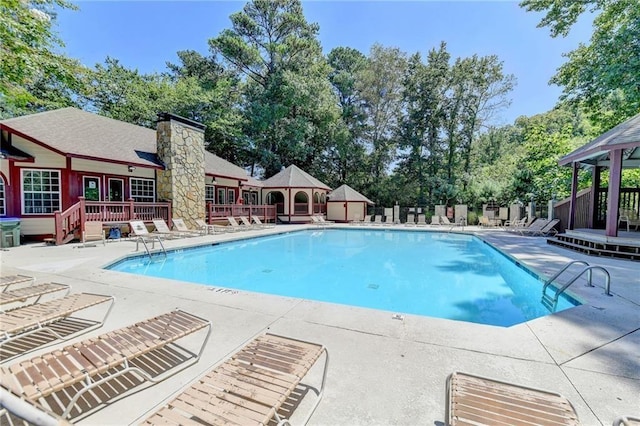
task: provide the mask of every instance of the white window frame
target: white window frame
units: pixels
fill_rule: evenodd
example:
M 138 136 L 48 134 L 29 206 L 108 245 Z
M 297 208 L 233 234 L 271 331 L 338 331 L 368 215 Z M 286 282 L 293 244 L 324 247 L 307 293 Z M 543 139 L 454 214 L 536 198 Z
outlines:
M 129 185 L 130 195 L 133 200 L 137 202 L 156 202 L 156 193 L 155 180 L 151 179 L 143 178 L 129 178 Z M 152 195 L 149 195 L 137 193 L 138 189 L 134 190 L 134 183 L 150 183 L 150 186 Z M 148 186 L 142 189 L 148 190 Z
M 89 179 L 93 180 L 97 180 L 98 198 L 98 200 L 87 200 L 90 201 L 101 201 L 102 199 L 102 191 L 101 184 L 102 180 L 99 176 L 95 176 L 85 175 L 87 176 L 83 176 L 83 195 L 86 201 L 86 195 L 85 190 L 86 192 L 87 185 L 86 181 Z
M 224 205 L 226 200 L 226 189 L 224 188 L 218 188 L 216 192 L 217 196 L 216 200 L 216 204 Z
M 0 216 L 6 216 L 6 187 L 5 182 L 3 176 L 0 175 Z
M 61 210 L 62 206 L 62 179 L 60 170 L 46 169 L 21 169 L 21 215 L 53 215 L 55 211 Z M 50 176 L 56 174 L 58 179 L 57 191 L 25 191 L 25 174 L 34 172 L 41 173 L 49 173 Z M 26 193 L 43 194 L 57 194 L 57 208 L 53 208 L 51 211 L 43 212 L 27 212 L 26 199 Z
M 235 204 L 236 200 L 235 194 L 235 190 L 233 189 L 228 189 L 227 194 L 227 203 L 230 204 Z
M 205 203 L 210 203 L 215 204 L 216 191 L 214 185 L 205 185 Z

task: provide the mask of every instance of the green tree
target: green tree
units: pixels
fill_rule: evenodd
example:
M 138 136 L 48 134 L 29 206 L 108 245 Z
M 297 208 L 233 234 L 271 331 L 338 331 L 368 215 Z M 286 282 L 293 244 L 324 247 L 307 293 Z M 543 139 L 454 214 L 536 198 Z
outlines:
M 241 84 L 236 73 L 220 64 L 214 56 L 206 57 L 197 52 L 190 50 L 176 52 L 181 63 L 177 64 L 168 63 L 169 75 L 173 84 L 173 89 L 170 100 L 174 101 L 172 112 L 200 122 L 206 125 L 205 138 L 208 150 L 229 161 L 242 166 L 252 164 L 251 145 L 242 132 L 244 121 L 240 108 L 241 98 Z
M 365 157 L 365 148 L 363 137 L 366 122 L 365 103 L 357 87 L 361 74 L 365 70 L 367 63 L 366 57 L 358 50 L 346 47 L 339 47 L 332 50 L 328 56 L 328 63 L 333 69 L 329 76 L 331 82 L 338 97 L 342 120 L 346 130 L 339 135 L 329 145 L 324 168 L 333 170 L 335 175 L 334 181 L 336 186 L 346 183 L 358 190 L 363 190 L 366 180 Z
M 443 41 L 438 49 L 431 49 L 428 54 L 427 63 L 423 64 L 420 55 L 416 53 L 409 59 L 403 82 L 403 98 L 402 117 L 400 121 L 398 142 L 401 152 L 398 171 L 406 175 L 408 182 L 414 182 L 407 187 L 416 195 L 412 204 L 423 206 L 434 203 L 442 198 L 446 182 L 441 176 L 444 166 L 445 151 L 442 136 L 446 112 L 445 110 L 446 94 L 448 87 L 449 62 L 450 56 Z
M 74 5 L 64 0 L 3 0 L 0 4 L 0 118 L 18 115 L 43 109 L 74 105 L 72 96 L 75 90 L 79 89 L 80 81 L 77 76 L 83 71 L 78 62 L 56 52 L 63 44 L 53 31 L 55 19 L 54 8 L 74 9 Z
M 403 86 L 402 81 L 406 65 L 406 55 L 397 48 L 387 48 L 376 43 L 370 50 L 367 64 L 358 83 L 358 89 L 364 101 L 367 120 L 363 135 L 369 154 L 368 162 L 369 170 L 369 195 L 377 199 L 385 192 L 383 178 L 388 175 L 389 167 L 394 159 L 396 147 L 395 135 L 397 132 L 398 120 L 401 111 Z
M 538 27 L 550 27 L 552 38 L 559 35 L 566 36 L 575 22 L 587 11 L 596 13 L 593 23 L 594 30 L 589 44 L 580 44 L 577 49 L 565 55 L 569 60 L 561 66 L 551 82 L 563 87 L 563 98 L 585 104 L 592 120 L 602 126 L 606 130 L 640 112 L 640 7 L 637 0 L 523 0 L 520 5 L 529 11 L 546 12 Z
M 327 141 L 333 139 L 339 130 L 336 123 L 341 117 L 328 77 L 331 70 L 323 56 L 317 39 L 318 25 L 306 23 L 300 0 L 256 0 L 246 4 L 242 11 L 231 15 L 232 29 L 226 29 L 216 38 L 208 41 L 213 54 L 219 54 L 245 78 L 246 86 L 244 106 L 246 124 L 244 130 L 253 145 L 254 160 L 267 177 L 277 173 L 284 165 L 295 164 L 310 171 L 319 169 L 320 155 L 324 152 Z

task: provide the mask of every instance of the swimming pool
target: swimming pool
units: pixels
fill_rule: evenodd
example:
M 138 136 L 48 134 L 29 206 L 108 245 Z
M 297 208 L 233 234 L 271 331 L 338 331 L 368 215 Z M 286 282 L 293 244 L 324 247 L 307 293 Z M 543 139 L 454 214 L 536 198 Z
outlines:
M 259 292 L 390 311 L 395 313 L 412 314 L 501 326 L 509 326 L 550 314 L 540 302 L 542 282 L 533 274 L 478 238 L 470 235 L 417 231 L 328 229 L 293 232 L 170 252 L 167 257 L 152 261 L 141 256 L 115 263 L 106 269 L 196 283 L 212 286 Z M 557 311 L 575 306 L 579 302 L 564 296 L 558 303 Z

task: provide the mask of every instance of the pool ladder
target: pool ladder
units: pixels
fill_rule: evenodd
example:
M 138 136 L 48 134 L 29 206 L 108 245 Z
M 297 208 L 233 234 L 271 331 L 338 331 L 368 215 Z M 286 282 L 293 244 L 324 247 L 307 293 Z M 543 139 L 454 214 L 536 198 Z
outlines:
M 139 247 L 139 243 L 141 242 L 144 247 L 146 252 L 150 259 L 152 259 L 152 253 L 149 249 L 149 248 L 147 244 L 147 240 L 143 237 L 138 237 L 136 241 L 136 251 L 138 251 Z M 157 240 L 159 243 L 161 248 L 161 252 L 165 255 L 165 259 L 167 255 L 166 250 L 159 236 L 156 236 L 151 240 L 152 244 L 152 251 L 155 247 L 155 241 Z
M 586 286 L 591 287 L 595 287 L 592 283 L 592 270 L 601 270 L 605 275 L 605 295 L 612 296 L 610 292 L 610 274 L 604 267 L 596 265 L 589 265 L 586 261 L 574 260 L 565 265 L 565 266 L 552 277 L 547 280 L 543 286 L 542 291 L 542 297 L 541 302 L 549 311 L 554 312 L 557 306 L 559 296 L 571 285 L 586 272 L 587 274 L 587 282 Z M 555 293 L 552 295 L 546 293 L 547 287 L 565 271 L 571 266 L 577 264 L 581 264 L 586 266 L 575 275 L 566 283 L 561 287 L 556 289 Z

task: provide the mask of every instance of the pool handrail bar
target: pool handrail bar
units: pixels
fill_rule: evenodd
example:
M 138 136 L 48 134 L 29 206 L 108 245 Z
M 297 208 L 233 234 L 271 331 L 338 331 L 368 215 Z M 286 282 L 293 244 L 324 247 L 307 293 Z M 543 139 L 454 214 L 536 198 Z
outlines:
M 547 280 L 543 286 L 542 293 L 542 303 L 551 310 L 555 310 L 559 296 L 571 285 L 587 271 L 587 282 L 586 286 L 595 287 L 592 283 L 592 270 L 601 270 L 605 275 L 605 295 L 612 296 L 610 289 L 610 274 L 604 267 L 597 265 L 590 265 L 584 261 L 576 260 L 569 263 L 551 278 Z M 551 283 L 555 279 L 570 266 L 579 263 L 587 266 L 574 276 L 566 283 L 561 287 L 556 289 L 554 296 L 552 298 L 546 294 L 546 289 Z

